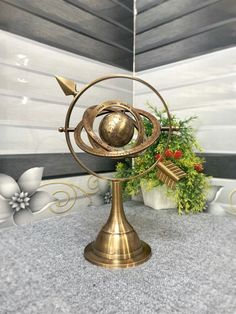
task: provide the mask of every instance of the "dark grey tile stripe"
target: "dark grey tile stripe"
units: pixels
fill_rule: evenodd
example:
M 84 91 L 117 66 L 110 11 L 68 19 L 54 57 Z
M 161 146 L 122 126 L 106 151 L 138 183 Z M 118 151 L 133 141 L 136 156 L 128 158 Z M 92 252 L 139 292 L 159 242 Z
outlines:
M 95 1 L 88 1 L 66 0 L 64 1 L 72 5 L 77 8 L 84 10 L 86 12 L 90 13 L 94 16 L 99 18 L 107 22 L 119 27 L 132 34 L 133 32 L 133 24 L 131 23 L 128 28 L 127 25 L 123 25 L 122 22 L 123 19 L 131 18 L 130 21 L 132 20 L 133 16 L 133 11 L 131 11 L 131 12 L 124 7 L 122 6 L 114 6 L 108 10 L 104 9 L 105 3 L 109 4 L 109 1 L 105 1 L 99 3 L 101 4 L 99 7 L 98 0 L 96 4 Z
M 235 46 L 236 42 L 236 22 L 232 22 L 213 29 L 179 41 L 154 49 L 148 51 L 140 54 L 136 55 L 136 71 L 139 71 L 159 66 L 186 59 L 194 57 L 211 52 L 230 47 Z
M 8 155 L 0 155 L 0 173 L 5 173 L 12 176 L 17 179 L 22 172 L 32 167 L 37 167 L 41 166 L 45 167 L 44 174 L 44 178 L 56 178 L 81 175 L 87 174 L 87 172 L 80 168 L 69 153 L 57 153 L 55 154 L 30 154 Z M 211 176 L 219 178 L 236 179 L 236 154 L 213 154 L 206 153 L 198 155 L 205 158 L 206 162 L 204 165 L 204 172 Z M 78 156 L 87 166 L 97 172 L 105 172 L 114 171 L 117 160 L 103 158 L 99 158 L 83 153 L 79 153 Z
M 204 172 L 209 175 L 217 178 L 236 179 L 236 154 L 229 154 L 209 153 L 198 154 L 201 156 L 205 158 L 206 162 L 204 165 Z
M 131 12 L 133 12 L 133 0 L 111 0 L 112 2 L 118 4 L 124 8 L 130 11 Z
M 190 58 L 222 49 L 235 46 L 236 42 L 236 0 L 228 0 L 169 0 L 160 3 L 157 0 L 154 6 L 152 1 L 148 1 L 150 7 L 138 14 L 137 19 L 136 52 L 136 71 L 140 71 Z M 144 5 L 141 0 L 141 10 Z
M 0 155 L 0 173 L 5 173 L 17 179 L 24 171 L 32 167 L 44 167 L 44 178 L 56 178 L 72 176 L 83 175 L 88 173 L 78 165 L 73 158 L 70 153 L 54 153 L 52 154 L 28 154 L 6 155 Z M 104 158 L 99 158 L 89 155 L 85 153 L 77 153 L 78 156 L 82 162 L 83 162 L 90 168 L 96 172 L 105 172 L 114 171 L 117 160 Z
M 151 8 L 156 6 L 169 0 L 138 0 L 136 1 L 136 5 L 137 13 L 139 14 L 148 10 L 151 9 Z
M 236 21 L 236 0 L 227 0 L 223 2 L 219 2 L 214 5 L 205 7 L 197 11 L 180 18 L 178 18 L 173 21 L 154 28 L 141 34 L 136 36 L 136 54 L 143 53 L 147 51 L 185 39 L 210 30 L 231 22 Z
M 201 8 L 206 7 L 215 3 L 223 0 L 180 0 L 170 0 L 156 5 L 150 9 L 142 13 L 138 14 L 137 20 L 136 33 L 139 34 L 159 25 L 161 25 L 168 22 L 180 17 L 184 17 L 185 15 L 198 10 Z

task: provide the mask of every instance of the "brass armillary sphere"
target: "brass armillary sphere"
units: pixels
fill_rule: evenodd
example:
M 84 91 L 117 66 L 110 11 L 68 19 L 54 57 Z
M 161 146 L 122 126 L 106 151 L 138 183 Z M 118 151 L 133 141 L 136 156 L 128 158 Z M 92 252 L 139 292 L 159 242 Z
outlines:
M 74 132 L 74 139 L 78 147 L 90 154 L 100 157 L 115 158 L 134 157 L 139 153 L 143 151 L 156 142 L 161 133 L 162 129 L 158 120 L 151 114 L 143 110 L 135 108 L 129 104 L 114 100 L 106 101 L 98 105 L 92 106 L 85 110 L 83 117 L 76 127 L 71 127 L 70 124 L 71 115 L 75 105 L 81 96 L 91 87 L 98 83 L 109 79 L 120 78 L 137 81 L 145 85 L 155 93 L 161 101 L 166 111 L 169 121 L 169 127 L 164 129 L 168 132 L 168 138 L 166 144 L 167 149 L 172 131 L 170 113 L 164 100 L 157 90 L 147 82 L 139 78 L 126 75 L 110 75 L 99 78 L 87 85 L 81 91 L 76 91 L 76 87 L 74 82 L 57 76 L 58 82 L 66 95 L 72 95 L 74 96 L 67 112 L 64 127 L 59 128 L 59 132 L 65 132 L 66 140 L 71 153 L 78 164 L 91 174 L 99 178 L 112 181 L 112 205 L 110 215 L 106 223 L 99 233 L 95 241 L 87 245 L 84 252 L 85 258 L 92 263 L 100 266 L 112 268 L 128 267 L 132 267 L 142 263 L 149 259 L 151 255 L 151 249 L 149 245 L 139 239 L 137 234 L 126 218 L 123 207 L 121 186 L 121 182 L 137 178 L 147 173 L 157 166 L 161 157 L 149 168 L 143 172 L 135 176 L 127 178 L 111 178 L 97 174 L 80 161 L 74 150 L 71 141 L 70 133 Z M 152 123 L 152 134 L 146 138 L 143 121 L 144 117 Z M 94 120 L 101 115 L 102 119 L 99 126 L 99 135 L 96 134 L 93 129 Z M 86 133 L 90 144 L 86 144 L 80 136 L 83 129 Z M 137 136 L 133 141 L 133 136 L 136 129 Z M 132 141 L 132 144 L 127 147 L 123 147 Z

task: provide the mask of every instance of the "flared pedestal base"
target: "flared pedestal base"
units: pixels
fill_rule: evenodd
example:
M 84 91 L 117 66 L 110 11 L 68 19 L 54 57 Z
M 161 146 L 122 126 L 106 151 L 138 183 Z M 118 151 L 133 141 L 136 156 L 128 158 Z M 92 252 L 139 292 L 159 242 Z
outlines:
M 91 243 L 87 245 L 84 251 L 84 256 L 87 260 L 93 264 L 107 268 L 127 268 L 134 267 L 143 263 L 148 260 L 151 256 L 151 250 L 150 246 L 146 243 L 142 241 L 141 242 L 141 248 L 142 248 L 137 255 L 136 255 L 131 258 L 125 258 L 122 256 L 115 255 L 114 257 L 109 256 L 109 258 L 108 258 L 97 253 L 95 248 L 94 247 L 94 243 L 96 242 L 91 242 Z
M 136 232 L 127 220 L 124 212 L 122 200 L 121 181 L 112 181 L 112 206 L 108 220 L 99 233 L 95 241 L 86 246 L 84 253 L 84 257 L 90 262 L 98 266 L 101 266 L 107 268 L 125 268 L 134 267 L 148 260 L 151 255 L 151 249 L 148 244 L 140 240 Z

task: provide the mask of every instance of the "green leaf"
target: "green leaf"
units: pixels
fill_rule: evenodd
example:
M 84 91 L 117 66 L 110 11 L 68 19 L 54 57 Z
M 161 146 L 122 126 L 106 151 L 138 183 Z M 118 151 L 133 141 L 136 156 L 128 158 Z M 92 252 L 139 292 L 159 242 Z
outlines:
M 183 120 L 178 119 L 175 115 L 171 115 L 171 124 L 179 128 L 179 132 L 173 132 L 169 146 L 172 151 L 181 150 L 183 154 L 182 158 L 176 160 L 171 157 L 171 161 L 186 172 L 186 177 L 177 183 L 175 190 L 168 189 L 168 196 L 176 201 L 179 214 L 200 212 L 205 209 L 206 199 L 206 195 L 209 184 L 209 177 L 202 173 L 198 173 L 194 168 L 194 165 L 200 163 L 205 163 L 204 159 L 197 156 L 195 150 L 202 151 L 202 149 L 196 138 L 195 131 L 191 124 L 197 117 L 195 116 L 190 117 Z M 125 162 L 119 162 L 116 167 L 116 178 L 128 177 L 126 178 L 139 174 L 150 167 L 154 163 L 156 154 L 158 153 L 162 154 L 166 147 L 168 132 L 162 132 L 158 140 L 143 153 L 141 154 L 132 161 L 131 158 L 126 159 Z M 122 183 L 125 196 L 126 195 L 133 195 L 140 193 L 141 183 L 145 184 L 146 188 L 150 189 L 164 184 L 158 179 L 156 174 L 157 170 L 153 168 L 153 170 L 141 178 Z M 157 108 L 149 103 L 146 104 L 160 122 L 161 126 L 169 126 L 169 122 L 165 110 L 157 110 Z M 144 118 L 143 120 L 146 136 L 151 136 L 153 127 L 151 123 L 148 119 Z

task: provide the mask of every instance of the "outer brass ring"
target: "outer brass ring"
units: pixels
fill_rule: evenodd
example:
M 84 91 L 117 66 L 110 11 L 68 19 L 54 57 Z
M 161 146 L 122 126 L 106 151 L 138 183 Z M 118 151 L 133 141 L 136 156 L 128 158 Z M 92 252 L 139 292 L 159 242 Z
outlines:
M 70 127 L 70 120 L 73 109 L 76 103 L 83 94 L 91 87 L 95 85 L 100 82 L 111 79 L 116 78 L 122 78 L 131 80 L 139 82 L 146 86 L 154 92 L 161 101 L 167 113 L 168 118 L 169 122 L 169 128 L 166 146 L 165 148 L 166 150 L 169 144 L 172 131 L 171 118 L 169 110 L 167 105 L 165 101 L 158 91 L 151 85 L 145 81 L 137 77 L 121 74 L 116 74 L 114 75 L 110 75 L 99 78 L 93 81 L 87 85 L 80 91 L 75 95 L 68 109 L 65 121 L 65 135 L 68 147 L 72 155 L 78 164 L 83 168 L 89 173 L 101 179 L 112 181 L 118 181 L 123 182 L 135 179 L 140 177 L 146 174 L 153 169 L 155 168 L 162 156 L 151 166 L 140 174 L 127 178 L 112 178 L 105 176 L 100 175 L 96 173 L 90 169 L 77 157 L 76 153 L 73 148 L 70 137 L 70 133 L 68 130 Z

